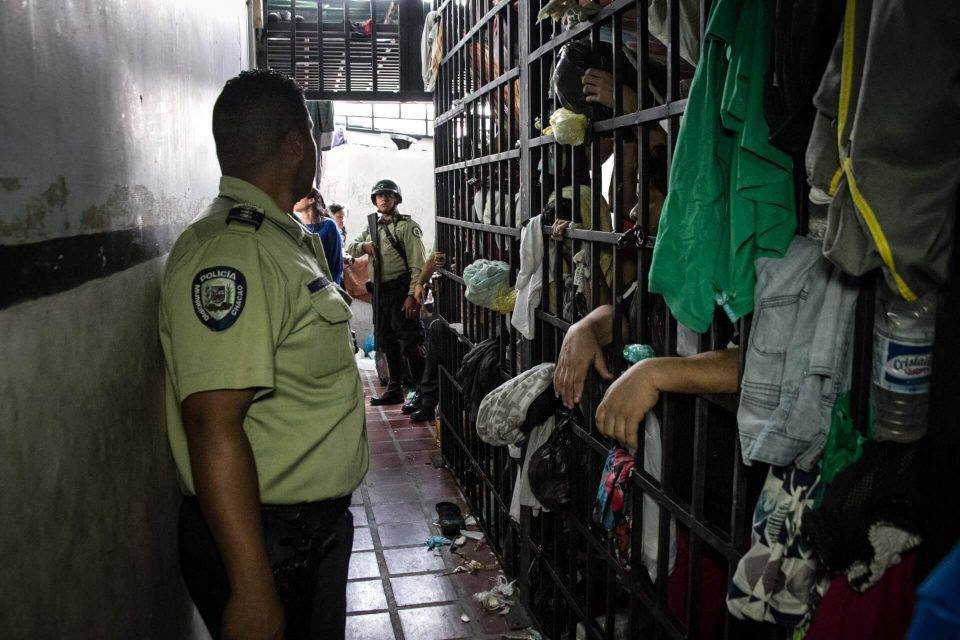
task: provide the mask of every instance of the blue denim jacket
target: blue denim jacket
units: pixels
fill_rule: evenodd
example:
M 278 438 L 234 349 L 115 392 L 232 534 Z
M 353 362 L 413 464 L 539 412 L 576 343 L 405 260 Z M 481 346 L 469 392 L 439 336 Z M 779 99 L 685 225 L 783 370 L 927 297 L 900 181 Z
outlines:
M 807 472 L 817 463 L 829 430 L 831 410 L 836 394 L 849 388 L 851 367 L 853 318 L 858 289 L 849 277 L 823 257 L 820 241 L 797 236 L 782 259 L 761 258 L 756 261 L 757 280 L 755 293 L 756 305 L 743 373 L 738 419 L 741 447 L 745 465 L 755 461 L 780 466 L 795 464 Z

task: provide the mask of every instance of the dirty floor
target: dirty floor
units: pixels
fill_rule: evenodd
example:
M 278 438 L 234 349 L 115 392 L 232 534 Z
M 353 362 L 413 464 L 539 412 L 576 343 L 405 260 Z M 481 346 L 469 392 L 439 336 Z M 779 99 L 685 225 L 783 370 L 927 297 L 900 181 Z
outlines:
M 445 549 L 441 551 L 428 551 L 424 544 L 429 536 L 438 534 L 434 505 L 441 500 L 457 501 L 466 515 L 468 509 L 449 470 L 433 468 L 431 457 L 438 454 L 432 424 L 411 422 L 400 410 L 400 405 L 388 407 L 369 407 L 369 396 L 380 391 L 372 371 L 362 371 L 367 399 L 367 424 L 371 453 L 370 470 L 362 486 L 355 492 L 353 507 L 355 534 L 347 594 L 348 610 L 347 640 L 442 640 L 458 638 L 501 638 L 508 628 L 502 616 L 485 612 L 472 597 L 475 592 L 489 589 L 495 581 L 500 569 L 480 571 L 475 574 L 439 575 L 455 568 L 462 560 Z M 494 556 L 473 540 L 468 540 L 462 550 L 466 556 L 485 564 L 496 564 Z

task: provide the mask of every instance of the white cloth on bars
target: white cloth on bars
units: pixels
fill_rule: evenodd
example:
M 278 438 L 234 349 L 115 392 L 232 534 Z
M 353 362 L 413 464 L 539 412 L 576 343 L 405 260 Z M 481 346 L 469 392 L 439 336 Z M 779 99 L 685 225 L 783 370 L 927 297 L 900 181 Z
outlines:
M 532 340 L 535 335 L 535 312 L 540 303 L 542 286 L 541 266 L 544 260 L 544 244 L 542 214 L 531 218 L 521 231 L 520 242 L 520 267 L 516 282 L 517 297 L 510 323 L 526 338 Z

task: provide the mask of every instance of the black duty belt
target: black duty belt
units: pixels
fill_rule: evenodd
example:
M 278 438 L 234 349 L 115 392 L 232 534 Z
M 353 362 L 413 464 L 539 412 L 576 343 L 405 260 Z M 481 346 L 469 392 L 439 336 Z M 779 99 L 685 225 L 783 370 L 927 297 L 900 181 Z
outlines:
M 264 514 L 278 517 L 284 520 L 296 520 L 302 518 L 313 520 L 331 519 L 331 521 L 347 510 L 350 505 L 352 499 L 351 495 L 320 501 L 300 503 L 285 505 L 271 505 L 265 504 L 261 505 L 261 509 Z

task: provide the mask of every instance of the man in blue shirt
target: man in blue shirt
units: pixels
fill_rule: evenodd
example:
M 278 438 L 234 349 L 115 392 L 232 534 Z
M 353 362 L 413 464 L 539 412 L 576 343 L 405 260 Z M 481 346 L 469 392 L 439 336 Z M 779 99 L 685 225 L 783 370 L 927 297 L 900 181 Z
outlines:
M 313 233 L 317 234 L 320 238 L 332 279 L 338 286 L 343 287 L 343 238 L 336 223 L 332 218 L 327 216 L 327 211 L 322 197 L 314 187 L 309 195 L 298 201 L 294 207 L 294 212 L 301 222 Z

